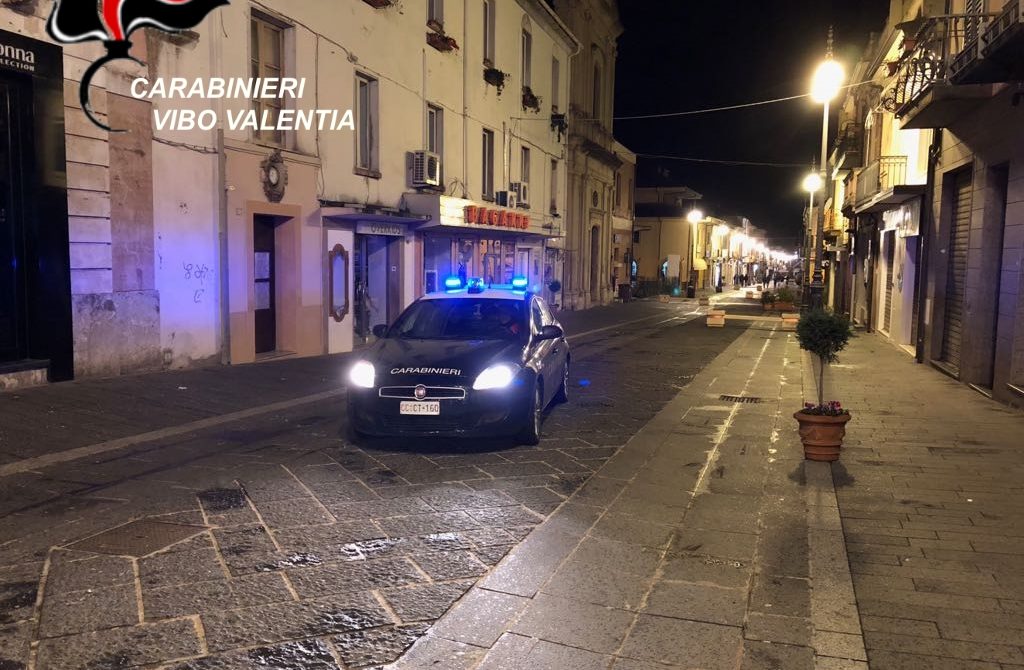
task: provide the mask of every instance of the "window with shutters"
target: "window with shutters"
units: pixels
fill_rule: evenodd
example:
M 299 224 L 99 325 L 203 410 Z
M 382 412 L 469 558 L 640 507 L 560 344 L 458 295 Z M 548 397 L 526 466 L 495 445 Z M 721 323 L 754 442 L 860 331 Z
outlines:
M 286 27 L 272 20 L 267 16 L 253 12 L 250 21 L 250 74 L 253 79 L 279 78 L 283 77 L 284 63 L 284 36 Z M 254 131 L 254 140 L 280 146 L 285 142 L 284 131 L 276 129 L 280 113 L 283 107 L 283 98 L 261 98 L 257 97 L 252 100 L 252 107 L 256 113 L 260 128 Z M 265 127 L 274 129 L 261 129 Z

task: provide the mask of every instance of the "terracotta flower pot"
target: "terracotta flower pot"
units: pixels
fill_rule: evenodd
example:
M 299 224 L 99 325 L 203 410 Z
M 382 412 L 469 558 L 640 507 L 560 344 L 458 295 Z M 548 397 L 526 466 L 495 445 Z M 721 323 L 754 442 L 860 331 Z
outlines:
M 794 417 L 800 425 L 799 433 L 804 447 L 805 458 L 814 461 L 834 461 L 839 459 L 840 450 L 845 433 L 845 425 L 852 418 L 849 413 L 837 416 L 807 414 L 802 411 L 794 412 Z

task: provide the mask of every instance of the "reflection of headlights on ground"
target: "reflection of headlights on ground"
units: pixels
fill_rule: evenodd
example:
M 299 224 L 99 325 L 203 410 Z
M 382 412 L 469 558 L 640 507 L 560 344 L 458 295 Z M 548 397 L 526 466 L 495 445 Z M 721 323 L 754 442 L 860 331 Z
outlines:
M 372 364 L 365 361 L 357 361 L 349 371 L 349 380 L 354 386 L 362 388 L 373 388 L 375 383 L 375 371 Z
M 501 389 L 509 386 L 512 382 L 515 376 L 517 370 L 513 366 L 505 364 L 498 364 L 489 367 L 479 374 L 473 385 L 473 390 Z

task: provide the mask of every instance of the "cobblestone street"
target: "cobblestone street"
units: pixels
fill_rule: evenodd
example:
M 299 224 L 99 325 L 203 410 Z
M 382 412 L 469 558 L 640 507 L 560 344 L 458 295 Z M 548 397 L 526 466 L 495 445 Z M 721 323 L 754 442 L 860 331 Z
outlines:
M 661 667 L 733 670 L 1007 670 L 1024 665 L 1022 556 L 1021 415 L 927 369 L 872 334 L 859 334 L 826 378 L 829 396 L 841 397 L 854 413 L 841 460 L 831 465 L 804 461 L 791 410 L 816 395 L 811 361 L 777 320 L 753 318 L 753 303 L 725 295 L 720 305 L 736 318 L 723 329 L 707 329 L 694 303 L 653 303 L 586 312 L 567 318 L 575 357 L 570 403 L 552 408 L 537 448 L 502 441 L 370 440 L 356 446 L 345 442 L 342 397 L 308 360 L 289 372 L 285 361 L 265 365 L 268 372 L 304 382 L 261 399 L 245 396 L 258 367 L 239 370 L 236 385 L 220 380 L 227 414 L 196 413 L 178 427 L 154 416 L 141 436 L 111 432 L 104 443 L 37 441 L 33 457 L 4 465 L 0 553 L 0 670 L 204 670 L 376 668 L 654 670 Z M 89 384 L 57 386 L 6 396 L 26 418 L 31 406 L 58 413 L 62 403 L 96 409 L 149 381 L 142 377 L 98 382 L 107 398 L 88 400 Z M 137 416 L 157 411 L 159 401 L 139 400 Z M 169 388 L 168 374 L 152 378 Z M 344 361 L 322 359 L 333 370 Z
M 6 477 L 0 551 L 0 656 L 3 668 L 254 668 L 374 667 L 391 661 L 608 459 L 743 329 L 709 330 L 689 316 L 661 307 L 652 313 L 668 323 L 605 332 L 577 346 L 572 402 L 551 410 L 540 446 L 527 448 L 501 443 L 433 441 L 409 446 L 377 440 L 358 448 L 341 442 L 342 418 L 337 397 L 220 426 Z

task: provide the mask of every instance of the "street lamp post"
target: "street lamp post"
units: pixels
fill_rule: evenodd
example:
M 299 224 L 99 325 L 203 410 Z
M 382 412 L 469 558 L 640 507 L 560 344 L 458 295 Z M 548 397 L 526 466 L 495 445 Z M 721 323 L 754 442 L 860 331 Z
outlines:
M 818 217 L 814 213 L 814 193 L 823 187 L 822 178 L 812 164 L 812 171 L 804 178 L 802 186 L 809 194 L 808 220 L 804 230 L 805 239 L 812 222 L 817 230 Z M 803 246 L 803 251 L 806 257 L 806 265 L 802 268 L 803 276 L 802 281 L 806 281 L 808 271 L 810 268 L 810 253 L 809 244 L 805 242 Z M 813 304 L 808 302 L 806 299 L 802 301 L 804 305 Z M 813 300 L 813 288 L 809 287 L 811 292 L 810 296 Z M 820 240 L 820 232 L 815 238 Z M 820 267 L 815 264 L 815 268 Z
M 814 272 L 810 288 L 811 305 L 813 309 L 823 307 L 824 288 L 822 263 L 824 250 L 823 238 L 824 232 L 824 204 L 827 200 L 829 177 L 827 167 L 827 150 L 830 103 L 839 93 L 844 77 L 843 67 L 833 59 L 832 47 L 833 43 L 833 32 L 830 27 L 828 35 L 826 60 L 821 63 L 816 70 L 812 79 L 811 96 L 815 102 L 823 103 L 823 113 L 821 155 L 821 185 L 825 187 L 822 196 L 821 214 L 817 217 Z
M 691 242 L 690 247 L 689 274 L 687 286 L 686 290 L 688 299 L 696 297 L 696 286 L 699 275 L 695 267 L 696 261 L 696 235 L 698 226 L 704 220 L 704 215 L 702 211 L 698 209 L 691 209 L 687 216 L 687 221 L 691 224 L 690 233 Z

